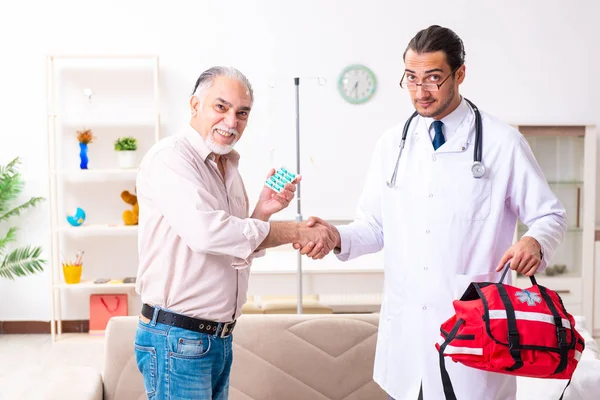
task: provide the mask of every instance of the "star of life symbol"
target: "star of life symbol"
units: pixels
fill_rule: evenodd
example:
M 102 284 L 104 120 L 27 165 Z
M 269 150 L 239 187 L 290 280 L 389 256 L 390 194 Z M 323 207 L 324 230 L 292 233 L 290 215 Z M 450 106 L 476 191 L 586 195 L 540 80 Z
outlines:
M 541 298 L 539 294 L 527 291 L 528 290 L 523 289 L 523 290 L 515 293 L 519 301 L 523 303 L 527 303 L 528 306 L 535 306 L 537 302 L 538 303 L 541 303 Z

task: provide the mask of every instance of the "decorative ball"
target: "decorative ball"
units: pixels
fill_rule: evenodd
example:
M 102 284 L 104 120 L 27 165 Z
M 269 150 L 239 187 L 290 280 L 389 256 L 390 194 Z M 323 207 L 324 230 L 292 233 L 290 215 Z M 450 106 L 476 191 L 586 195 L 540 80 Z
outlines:
M 80 208 L 75 209 L 77 210 L 72 211 L 68 214 L 66 218 L 69 223 L 73 226 L 79 226 L 84 223 L 85 219 L 86 219 L 86 215 L 84 210 Z

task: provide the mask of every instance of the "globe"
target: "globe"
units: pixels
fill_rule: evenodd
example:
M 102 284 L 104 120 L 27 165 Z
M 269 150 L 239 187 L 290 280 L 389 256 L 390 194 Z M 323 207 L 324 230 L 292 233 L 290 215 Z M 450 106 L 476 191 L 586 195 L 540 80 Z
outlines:
M 84 210 L 80 208 L 76 208 L 78 209 L 72 211 L 68 213 L 66 218 L 69 223 L 73 226 L 79 226 L 84 223 L 85 219 L 86 219 L 86 215 Z

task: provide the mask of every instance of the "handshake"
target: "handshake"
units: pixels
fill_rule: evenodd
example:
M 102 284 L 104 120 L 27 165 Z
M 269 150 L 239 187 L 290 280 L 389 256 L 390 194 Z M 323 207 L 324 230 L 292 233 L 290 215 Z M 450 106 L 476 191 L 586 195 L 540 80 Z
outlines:
M 334 226 L 317 217 L 310 217 L 306 222 L 279 221 L 270 222 L 270 230 L 267 236 L 257 248 L 257 250 L 265 249 L 291 243 L 295 249 L 300 251 L 300 254 L 316 259 L 322 259 L 333 249 L 341 246 L 341 240 L 339 232 Z M 279 178 L 274 178 L 276 172 L 273 168 L 267 177 L 267 182 L 261 193 L 251 218 L 268 221 L 272 215 L 287 207 L 294 196 L 296 189 L 296 184 L 301 180 L 301 176 L 286 176 L 287 181 L 282 180 L 281 174 L 288 171 L 279 172 Z M 293 181 L 289 182 L 293 177 Z
M 298 224 L 299 241 L 292 245 L 297 250 L 299 250 L 302 255 L 306 255 L 313 259 L 321 259 L 327 255 L 332 250 L 337 247 L 341 247 L 341 240 L 340 235 L 337 229 L 326 221 L 316 217 L 310 217 L 307 221 Z

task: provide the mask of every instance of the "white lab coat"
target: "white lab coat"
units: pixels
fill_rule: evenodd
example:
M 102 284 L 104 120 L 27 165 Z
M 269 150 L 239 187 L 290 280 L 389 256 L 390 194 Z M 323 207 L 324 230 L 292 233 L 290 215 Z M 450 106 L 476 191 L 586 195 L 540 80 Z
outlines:
M 434 345 L 440 338 L 440 325 L 455 313 L 451 301 L 460 297 L 471 281 L 498 281 L 500 274 L 494 272 L 497 263 L 512 243 L 517 217 L 530 228 L 526 234 L 538 239 L 544 254 L 541 271 L 566 233 L 566 212 L 549 187 L 525 139 L 516 129 L 483 113 L 483 162 L 487 169 L 485 177 L 474 179 L 471 172 L 475 134 L 474 115 L 471 108 L 453 137 L 435 152 L 424 120 L 419 116 L 412 121 L 398 168 L 395 188 L 388 188 L 385 182 L 390 180 L 397 157 L 404 122 L 386 132 L 378 141 L 354 222 L 339 228 L 343 246 L 337 257 L 343 261 L 380 250 L 385 246 L 385 280 L 374 371 L 374 380 L 396 400 L 416 400 L 422 380 L 424 400 L 444 400 L 439 365 L 439 357 Z M 516 377 L 477 370 L 453 362 L 447 356 L 446 363 L 458 400 L 510 400 L 516 397 Z

